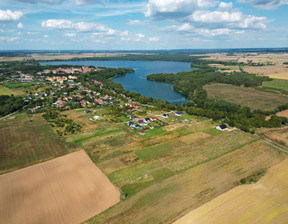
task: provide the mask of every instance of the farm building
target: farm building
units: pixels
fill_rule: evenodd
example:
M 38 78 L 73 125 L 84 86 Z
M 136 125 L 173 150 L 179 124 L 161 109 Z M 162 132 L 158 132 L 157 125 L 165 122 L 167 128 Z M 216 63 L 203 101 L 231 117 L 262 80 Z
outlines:
M 164 118 L 169 118 L 169 114 L 165 114 L 165 113 L 161 116 Z
M 177 116 L 181 116 L 185 114 L 182 112 L 175 112 L 176 117 Z
M 224 124 L 222 124 L 218 126 L 217 125 L 216 129 L 222 131 L 222 130 L 226 130 L 228 127 Z

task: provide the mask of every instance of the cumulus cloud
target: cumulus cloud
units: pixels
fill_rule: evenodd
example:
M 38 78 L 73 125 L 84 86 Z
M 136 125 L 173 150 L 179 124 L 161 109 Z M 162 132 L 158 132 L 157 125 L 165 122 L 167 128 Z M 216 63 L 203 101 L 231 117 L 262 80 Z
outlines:
M 24 13 L 20 11 L 13 11 L 15 12 L 8 10 L 1 10 L 0 8 L 0 22 L 5 22 L 16 21 L 20 19 L 20 18 L 24 16 Z
M 258 17 L 251 15 L 245 15 L 240 12 L 217 11 L 216 11 L 195 11 L 189 18 L 191 22 L 193 22 L 199 26 L 215 27 L 220 28 L 224 27 L 231 28 L 253 29 L 264 29 L 266 28 L 267 18 L 265 17 Z
M 46 38 L 50 37 L 47 35 L 42 36 L 45 38 Z
M 50 20 L 43 21 L 41 25 L 45 28 L 63 30 L 69 30 L 79 32 L 87 32 L 103 34 L 112 35 L 116 33 L 116 30 L 111 29 L 102 24 L 96 23 L 92 23 L 82 22 L 74 23 L 70 20 L 66 20 L 48 19 Z
M 139 38 L 144 38 L 146 36 L 144 35 L 145 34 L 139 33 L 135 35 Z
M 24 28 L 24 26 L 21 22 L 17 24 L 17 28 L 22 29 Z
M 248 3 L 254 6 L 255 7 L 262 9 L 275 9 L 282 5 L 286 5 L 288 4 L 288 0 L 239 0 L 239 2 L 244 3 Z
M 229 10 L 233 8 L 233 3 L 231 2 L 228 3 L 224 2 L 220 2 L 218 8 L 218 10 L 223 11 Z
M 191 14 L 193 11 L 198 10 L 208 9 L 208 8 L 216 6 L 217 2 L 213 0 L 176 0 L 178 1 L 172 0 L 149 0 L 147 7 L 147 11 L 146 11 L 145 15 L 154 19 L 177 19 L 185 17 Z

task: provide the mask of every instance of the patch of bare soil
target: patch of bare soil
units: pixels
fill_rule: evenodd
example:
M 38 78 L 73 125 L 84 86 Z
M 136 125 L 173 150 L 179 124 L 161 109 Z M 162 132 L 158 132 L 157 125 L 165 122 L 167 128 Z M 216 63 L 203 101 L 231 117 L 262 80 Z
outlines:
M 80 223 L 93 216 L 105 210 L 120 201 L 120 194 L 118 190 L 101 171 L 95 166 L 86 153 L 82 150 L 65 156 L 0 176 L 0 223 L 7 223 L 11 224 L 15 223 L 50 223 L 72 224 Z

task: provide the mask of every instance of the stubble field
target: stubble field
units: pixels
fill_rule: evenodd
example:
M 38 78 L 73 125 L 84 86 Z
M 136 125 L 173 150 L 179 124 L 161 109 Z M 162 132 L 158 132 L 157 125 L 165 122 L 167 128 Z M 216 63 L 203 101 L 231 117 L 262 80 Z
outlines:
M 175 224 L 204 224 L 211 223 L 215 224 L 242 223 L 248 224 L 263 223 L 286 223 L 288 219 L 287 191 L 288 185 L 287 177 L 288 173 L 288 160 L 286 160 L 270 169 L 266 175 L 256 184 L 241 186 L 235 188 L 209 202 L 189 213 L 174 223 Z
M 120 192 L 99 169 L 95 166 L 86 153 L 82 150 L 62 157 L 6 174 L 0 175 L 0 223 L 8 223 L 12 224 L 25 223 L 45 223 L 78 224 L 95 215 L 105 210 L 120 201 Z

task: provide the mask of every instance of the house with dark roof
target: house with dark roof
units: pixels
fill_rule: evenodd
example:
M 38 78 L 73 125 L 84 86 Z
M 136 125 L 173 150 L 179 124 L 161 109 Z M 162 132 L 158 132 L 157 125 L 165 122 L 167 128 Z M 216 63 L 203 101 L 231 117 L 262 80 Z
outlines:
M 143 120 L 147 123 L 148 123 L 152 120 L 150 118 L 146 118 Z
M 228 127 L 224 124 L 220 124 L 222 125 L 217 126 L 216 129 L 222 131 L 228 129 Z
M 169 114 L 165 114 L 165 113 L 161 116 L 164 118 L 169 118 Z
M 182 112 L 175 112 L 176 117 L 177 116 L 181 116 L 185 114 Z

